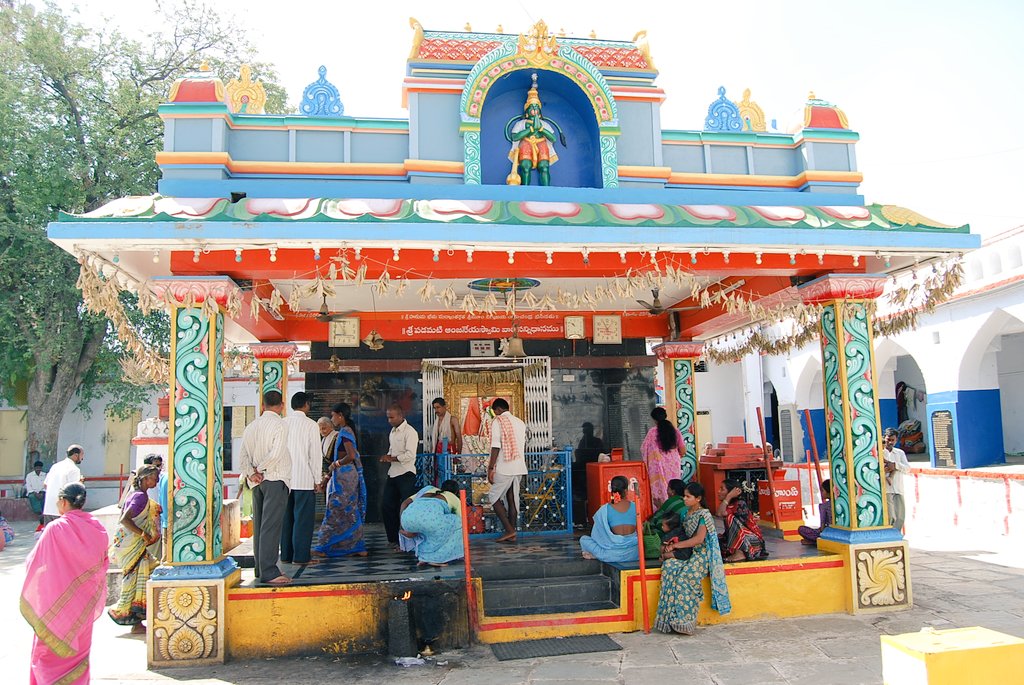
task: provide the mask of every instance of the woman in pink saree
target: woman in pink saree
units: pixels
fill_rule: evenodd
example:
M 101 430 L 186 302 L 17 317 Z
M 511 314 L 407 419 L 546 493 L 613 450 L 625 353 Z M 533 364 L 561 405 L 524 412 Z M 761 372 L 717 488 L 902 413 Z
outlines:
M 655 407 L 650 414 L 656 425 L 649 430 L 641 446 L 641 453 L 647 467 L 653 505 L 657 508 L 668 499 L 668 481 L 681 478 L 681 450 L 685 449 L 682 435 L 674 425 L 667 420 L 667 411 L 661 407 Z
M 94 621 L 99 617 L 105 605 L 108 537 L 103 525 L 82 509 L 86 499 L 86 489 L 80 483 L 70 483 L 59 491 L 57 506 L 61 516 L 46 526 L 26 561 L 26 577 L 21 596 L 21 613 L 34 630 L 30 669 L 30 684 L 47 685 L 57 683 L 64 685 L 89 683 L 89 659 Z

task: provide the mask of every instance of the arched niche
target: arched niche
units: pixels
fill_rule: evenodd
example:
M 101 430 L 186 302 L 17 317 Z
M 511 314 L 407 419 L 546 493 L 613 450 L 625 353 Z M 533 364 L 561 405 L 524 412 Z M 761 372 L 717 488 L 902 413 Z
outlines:
M 538 74 L 538 90 L 544 117 L 557 123 L 566 136 L 567 148 L 556 139 L 555 149 L 560 159 L 550 167 L 551 186 L 570 187 L 602 187 L 602 166 L 599 127 L 590 101 L 582 90 L 566 76 L 553 71 L 524 69 L 509 73 L 496 80 L 489 90 L 480 121 L 482 183 L 486 185 L 504 185 L 513 167 L 508 157 L 511 145 L 505 138 L 505 127 L 509 120 L 522 114 L 533 72 Z

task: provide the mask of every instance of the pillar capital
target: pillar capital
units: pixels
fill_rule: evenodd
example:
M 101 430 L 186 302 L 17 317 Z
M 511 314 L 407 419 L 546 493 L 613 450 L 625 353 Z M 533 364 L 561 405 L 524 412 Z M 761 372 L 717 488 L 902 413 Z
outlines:
M 213 300 L 223 307 L 228 305 L 229 301 L 238 297 L 240 292 L 238 286 L 231 278 L 224 276 L 216 276 L 204 277 L 160 277 L 150 280 L 150 286 L 155 295 L 173 304 L 191 306 Z
M 659 360 L 680 359 L 695 359 L 700 357 L 703 353 L 704 347 L 704 343 L 699 341 L 671 341 L 662 343 L 652 347 L 652 351 Z
M 831 301 L 843 299 L 850 300 L 866 300 L 878 298 L 883 292 L 886 276 L 879 274 L 828 274 L 800 286 L 798 290 L 802 300 L 806 304 L 820 304 Z
M 273 342 L 275 343 L 256 343 L 249 346 L 252 354 L 257 360 L 272 359 L 283 359 L 288 360 L 294 355 L 297 350 L 297 345 L 290 343 Z

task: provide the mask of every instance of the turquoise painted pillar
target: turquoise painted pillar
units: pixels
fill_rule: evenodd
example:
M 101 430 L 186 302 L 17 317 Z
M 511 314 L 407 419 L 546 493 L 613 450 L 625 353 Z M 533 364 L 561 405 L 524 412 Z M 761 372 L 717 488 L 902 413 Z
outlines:
M 666 342 L 652 348 L 658 359 L 662 361 L 666 386 L 666 410 L 669 416 L 673 418 L 683 438 L 685 449 L 681 449 L 681 478 L 685 484 L 698 479 L 698 456 L 696 442 L 696 397 L 694 377 L 694 366 L 703 351 L 703 342 Z
M 263 410 L 263 393 L 272 390 L 278 390 L 285 400 L 285 407 L 289 406 L 287 394 L 288 368 L 288 361 L 297 349 L 295 345 L 290 343 L 260 343 L 251 345 L 250 349 L 257 362 L 258 368 L 258 375 L 259 395 L 257 399 L 258 407 L 258 416 Z
M 818 544 L 819 548 L 844 555 L 851 574 L 847 605 L 852 614 L 912 607 L 907 545 L 898 531 L 888 525 L 883 470 L 881 465 L 879 409 L 874 360 L 871 304 L 882 292 L 886 278 L 881 275 L 832 275 L 819 278 L 800 287 L 800 295 L 805 303 L 820 306 L 820 327 L 823 373 L 826 440 L 832 486 L 833 525 L 823 532 Z
M 223 553 L 220 521 L 223 504 L 223 358 L 225 305 L 238 294 L 236 284 L 227 277 L 188 278 L 155 278 L 152 287 L 156 295 L 169 303 L 171 327 L 169 454 L 167 470 L 169 492 L 168 501 L 165 564 L 155 569 L 147 586 L 147 653 L 150 666 L 191 665 L 224 662 L 224 605 L 226 588 L 238 582 L 240 573 L 234 561 Z

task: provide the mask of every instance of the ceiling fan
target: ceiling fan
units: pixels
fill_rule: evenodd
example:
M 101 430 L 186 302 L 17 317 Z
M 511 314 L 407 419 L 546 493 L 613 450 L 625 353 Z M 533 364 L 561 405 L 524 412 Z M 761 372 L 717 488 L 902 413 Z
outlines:
M 648 310 L 651 315 L 661 315 L 666 309 L 662 304 L 659 297 L 660 289 L 657 287 L 653 287 L 651 291 L 654 300 L 650 303 L 644 300 L 638 299 L 637 303 L 641 305 Z
M 667 311 L 683 311 L 701 309 L 700 305 L 677 307 L 666 307 L 662 305 L 659 295 L 660 289 L 656 287 L 652 288 L 653 302 L 637 299 L 637 303 L 641 305 L 647 309 L 651 315 L 659 315 Z M 742 278 L 735 282 L 721 288 L 710 295 L 710 300 L 712 304 L 718 303 L 724 296 L 743 286 L 745 282 Z
M 331 314 L 327 302 L 327 294 L 323 292 L 323 300 L 319 310 L 319 314 L 315 317 L 317 321 L 328 323 L 346 318 L 349 315 L 353 313 L 353 310 L 349 310 L 342 312 Z

